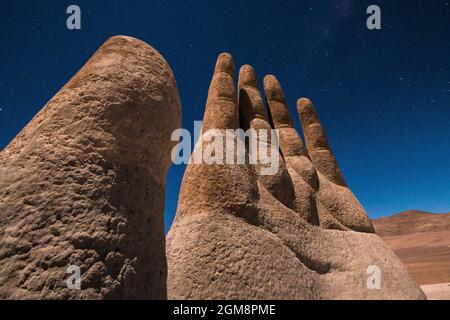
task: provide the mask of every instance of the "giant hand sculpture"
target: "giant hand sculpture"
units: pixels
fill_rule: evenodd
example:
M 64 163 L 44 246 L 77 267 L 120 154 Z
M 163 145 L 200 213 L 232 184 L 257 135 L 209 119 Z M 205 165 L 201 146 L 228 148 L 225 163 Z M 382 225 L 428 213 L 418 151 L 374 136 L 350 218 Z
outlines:
M 272 175 L 260 175 L 261 162 L 236 165 L 218 164 L 189 164 L 184 176 L 176 219 L 167 238 L 168 246 L 165 253 L 163 214 L 166 174 L 170 164 L 171 132 L 180 126 L 180 104 L 174 76 L 164 58 L 150 46 L 134 38 L 120 36 L 109 39 L 83 67 L 0 154 L 0 299 L 163 299 L 167 297 L 179 299 L 247 299 L 424 298 L 423 293 L 396 257 L 373 232 L 372 226 L 363 209 L 344 181 L 311 102 L 302 98 L 298 105 L 307 147 L 307 151 L 292 124 L 280 84 L 272 75 L 265 78 L 264 87 L 270 111 L 268 115 L 251 66 L 241 67 L 237 94 L 234 86 L 232 57 L 226 53 L 219 56 L 209 92 L 202 131 L 206 137 L 211 128 L 223 133 L 230 129 L 279 129 L 280 148 L 274 148 L 271 139 L 256 138 L 281 159 L 277 171 Z M 381 289 L 367 287 L 367 269 L 374 266 L 381 271 Z M 73 288 L 65 281 L 76 268 L 80 270 L 81 286 Z M 212 143 L 206 139 L 197 143 L 194 153 Z M 227 143 L 225 152 L 236 147 Z M 169 274 L 167 279 L 166 252 Z
M 297 101 L 307 149 L 293 126 L 280 84 L 274 76 L 264 78 L 264 89 L 270 112 L 268 117 L 253 68 L 245 65 L 240 69 L 237 95 L 234 84 L 234 64 L 230 54 L 221 54 L 218 58 L 208 95 L 202 130 L 205 136 L 211 128 L 225 133 L 226 129 L 251 128 L 257 130 L 271 128 L 270 119 L 279 133 L 281 159 L 279 170 L 273 175 L 260 175 L 258 169 L 260 163 L 235 165 L 225 164 L 190 163 L 184 175 L 176 218 L 167 238 L 168 280 L 168 297 L 174 299 L 424 299 L 424 294 L 399 260 L 379 237 L 371 233 L 374 229 L 364 210 L 345 182 L 334 157 L 311 101 L 304 99 Z M 381 287 L 377 289 L 367 285 L 369 276 L 366 271 L 374 269 L 380 271 Z M 197 143 L 194 152 L 205 149 L 213 140 L 203 139 Z M 235 145 L 226 145 L 224 152 Z

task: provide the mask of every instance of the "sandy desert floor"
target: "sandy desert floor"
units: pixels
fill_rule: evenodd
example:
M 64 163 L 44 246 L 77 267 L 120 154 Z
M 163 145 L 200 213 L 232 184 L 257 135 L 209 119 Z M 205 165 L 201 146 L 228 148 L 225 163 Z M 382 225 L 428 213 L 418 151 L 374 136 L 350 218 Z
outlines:
M 415 211 L 410 211 L 390 217 L 375 220 L 374 223 L 377 232 L 408 268 L 429 298 L 432 300 L 440 299 L 450 300 L 450 214 L 440 215 L 426 213 Z
M 393 250 L 396 254 L 408 268 L 421 286 L 429 300 L 450 300 L 450 283 L 447 282 L 450 280 L 450 232 L 446 231 L 439 232 L 417 233 L 400 236 L 385 237 L 383 239 Z
M 425 285 L 421 286 L 421 287 L 424 292 L 429 300 L 450 300 L 450 283 L 445 283 L 441 284 Z
M 421 285 L 445 283 L 450 281 L 450 231 L 440 231 L 438 232 L 433 232 L 417 233 L 399 236 L 383 237 L 383 240 L 388 244 L 407 267 Z

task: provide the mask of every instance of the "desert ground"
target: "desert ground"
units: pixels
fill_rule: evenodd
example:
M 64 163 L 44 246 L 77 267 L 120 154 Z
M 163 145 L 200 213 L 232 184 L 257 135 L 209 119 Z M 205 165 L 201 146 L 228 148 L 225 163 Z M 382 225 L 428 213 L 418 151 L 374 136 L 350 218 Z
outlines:
M 450 214 L 435 214 L 418 211 L 407 211 L 390 217 L 382 218 L 373 221 L 374 226 L 378 235 L 386 242 L 408 268 L 417 281 L 419 283 L 429 299 L 450 299 Z

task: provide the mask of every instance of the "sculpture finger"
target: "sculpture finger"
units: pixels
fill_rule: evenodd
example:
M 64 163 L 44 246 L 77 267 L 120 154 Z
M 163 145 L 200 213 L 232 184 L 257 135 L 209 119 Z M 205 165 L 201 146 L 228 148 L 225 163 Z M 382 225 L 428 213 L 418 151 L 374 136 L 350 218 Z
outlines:
M 180 193 L 176 219 L 186 214 L 193 215 L 203 213 L 228 213 L 234 215 L 239 215 L 247 219 L 253 219 L 258 196 L 257 187 L 257 178 L 253 168 L 246 163 L 237 163 L 239 149 L 235 133 L 229 132 L 238 128 L 239 120 L 235 87 L 234 82 L 234 61 L 229 53 L 221 53 L 218 58 L 208 94 L 206 105 L 201 137 L 195 146 L 193 154 L 184 174 Z
M 331 181 L 342 186 L 346 186 L 346 183 L 336 160 L 330 148 L 325 132 L 316 112 L 313 104 L 308 98 L 302 98 L 298 100 L 297 109 L 300 119 L 304 135 L 309 156 L 312 162 L 318 171 Z
M 249 65 L 245 65 L 241 67 L 239 74 L 238 87 L 238 99 L 240 119 L 240 127 L 244 129 L 252 128 L 255 129 L 263 128 L 270 129 L 270 125 L 268 122 L 267 114 L 263 99 L 259 89 L 255 69 Z M 255 123 L 254 119 L 259 119 L 262 121 L 255 121 L 258 123 Z
M 303 98 L 298 101 L 298 111 L 305 137 L 308 153 L 315 167 L 323 175 L 319 175 L 320 187 L 317 197 L 318 200 L 325 209 L 344 226 L 355 231 L 372 233 L 374 230 L 366 212 L 355 196 L 346 184 L 336 160 L 329 146 L 324 130 L 313 105 L 311 101 L 307 98 Z
M 278 80 L 274 76 L 270 75 L 265 77 L 264 82 L 264 87 L 274 127 L 278 130 L 280 143 L 280 147 L 287 165 L 291 180 L 293 182 L 295 193 L 294 207 L 296 212 L 300 214 L 304 220 L 317 226 L 319 222 L 315 200 L 315 193 L 319 186 L 319 184 L 316 170 L 308 157 L 302 141 L 295 128 L 285 100 L 284 93 Z
M 236 92 L 234 82 L 234 62 L 232 56 L 228 53 L 223 53 L 218 56 L 212 80 L 209 88 L 202 128 L 203 132 L 209 129 L 238 129 L 238 117 L 236 97 Z
M 284 157 L 301 156 L 306 156 L 307 154 L 302 141 L 295 128 L 285 100 L 284 94 L 280 84 L 276 77 L 272 75 L 269 75 L 264 78 L 264 88 L 270 112 L 275 129 L 278 129 L 280 137 L 280 147 Z
M 257 171 L 259 180 L 266 189 L 279 201 L 289 208 L 293 208 L 293 202 L 295 197 L 294 188 L 285 163 L 280 154 L 276 136 L 274 131 L 268 121 L 265 105 L 259 88 L 255 70 L 250 65 L 245 65 L 240 68 L 238 84 L 238 99 L 240 118 L 240 127 L 245 130 L 252 129 L 246 132 L 249 136 L 249 143 L 248 147 L 249 157 L 249 161 L 254 160 L 255 167 Z
M 175 144 L 170 134 L 181 125 L 180 103 L 175 79 L 167 62 L 154 48 L 135 38 L 115 35 L 102 45 L 82 68 L 43 108 L 20 133 L 0 154 L 0 299 L 28 300 L 125 299 L 167 299 L 167 267 L 164 234 L 164 199 L 166 191 L 166 176 L 171 164 L 171 150 Z M 81 269 L 79 290 L 70 290 L 68 277 L 66 271 L 71 273 Z

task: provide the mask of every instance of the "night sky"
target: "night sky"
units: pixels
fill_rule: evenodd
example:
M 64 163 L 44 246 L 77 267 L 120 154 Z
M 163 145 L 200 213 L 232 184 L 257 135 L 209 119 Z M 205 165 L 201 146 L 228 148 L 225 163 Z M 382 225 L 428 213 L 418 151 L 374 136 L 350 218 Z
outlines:
M 450 212 L 450 0 L 378 1 L 347 0 L 311 1 L 294 0 L 252 1 L 166 1 L 8 1 L 0 0 L 0 148 L 4 148 L 42 107 L 77 71 L 108 37 L 119 34 L 134 36 L 152 45 L 166 58 L 175 74 L 182 102 L 183 127 L 192 131 L 194 120 L 202 120 L 208 87 L 216 57 L 220 52 L 227 51 L 233 55 L 237 66 L 248 63 L 254 66 L 261 80 L 265 74 L 275 74 L 283 86 L 293 115 L 297 98 L 305 96 L 313 100 L 328 135 L 329 141 L 350 186 L 372 218 L 410 209 L 443 212 Z M 184 166 L 173 166 L 168 177 L 166 223 L 168 228 L 173 218 Z M 66 8 L 71 4 L 79 4 L 82 14 L 82 30 L 71 31 L 66 28 Z M 366 29 L 366 8 L 371 4 L 380 5 L 382 14 L 382 29 L 373 31 Z M 298 118 L 293 119 L 299 129 Z

